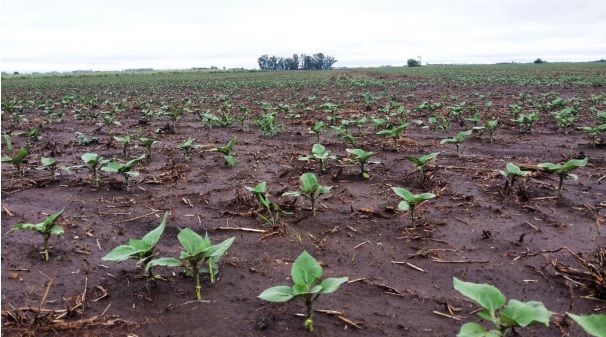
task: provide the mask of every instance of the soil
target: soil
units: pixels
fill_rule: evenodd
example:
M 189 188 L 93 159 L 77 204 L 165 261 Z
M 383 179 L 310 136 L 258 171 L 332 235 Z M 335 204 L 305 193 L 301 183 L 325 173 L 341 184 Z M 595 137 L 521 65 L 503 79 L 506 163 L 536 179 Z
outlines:
M 471 282 L 494 284 L 510 299 L 542 301 L 555 314 L 550 325 L 519 330 L 525 336 L 582 336 L 582 332 L 561 314 L 604 312 L 604 302 L 582 297 L 581 288 L 559 276 L 549 262 L 554 259 L 580 269 L 578 262 L 562 246 L 589 258 L 606 242 L 603 226 L 606 220 L 606 152 L 603 140 L 592 148 L 589 137 L 579 129 L 564 133 L 546 112 L 529 133 L 520 132 L 508 113 L 508 106 L 517 102 L 522 91 L 534 98 L 553 91 L 563 98 L 584 97 L 576 125 L 594 125 L 590 96 L 605 90 L 587 86 L 536 87 L 507 84 L 460 86 L 449 83 L 427 84 L 424 78 L 367 71 L 333 71 L 322 81 L 292 89 L 285 85 L 243 86 L 238 90 L 217 86 L 193 88 L 160 82 L 151 88 L 146 86 L 107 89 L 82 86 L 74 89 L 76 95 L 128 102 L 118 118 L 122 125 L 100 127 L 74 118 L 72 101 L 62 124 L 52 123 L 45 127 L 38 142 L 13 135 L 13 147 L 32 146 L 22 178 L 10 164 L 2 163 L 2 330 L 4 336 L 311 336 L 455 336 L 463 323 L 481 319 L 472 313 L 479 307 L 453 289 L 453 276 Z M 479 106 L 484 121 L 498 115 L 502 123 L 491 144 L 486 133 L 475 133 L 461 145 L 460 158 L 452 144 L 440 144 L 440 140 L 472 127 L 468 121 L 452 122 L 449 131 L 433 131 L 412 125 L 401 135 L 397 152 L 391 139 L 378 136 L 369 122 L 359 131 L 354 127 L 356 146 L 344 143 L 332 129 L 321 133 L 322 144 L 339 159 L 328 161 L 326 173 L 314 162 L 298 161 L 298 157 L 309 152 L 317 137 L 307 131 L 320 117 L 327 123 L 325 111 L 299 111 L 301 118 L 280 119 L 285 131 L 273 137 L 263 137 L 248 119 L 243 130 L 238 126 L 208 128 L 194 115 L 183 115 L 171 132 L 154 133 L 171 122 L 164 118 L 140 123 L 141 102 L 151 97 L 157 106 L 161 100 L 178 107 L 185 98 L 217 97 L 225 93 L 235 106 L 248 105 L 252 116 L 263 113 L 254 101 L 319 106 L 325 97 L 341 105 L 335 114 L 347 119 L 355 114 L 376 115 L 391 94 L 412 112 L 410 120 L 426 120 L 430 113 L 414 109 L 423 101 L 445 103 L 439 114 L 448 115 L 445 93 Z M 214 244 L 235 236 L 234 244 L 220 262 L 218 280 L 213 284 L 204 278 L 201 301 L 195 301 L 193 279 L 177 268 L 155 268 L 164 279 L 151 285 L 134 259 L 118 264 L 100 260 L 114 247 L 143 236 L 159 224 L 165 211 L 171 212 L 166 229 L 155 250 L 160 256 L 178 257 L 181 247 L 177 239 L 178 229 L 188 227 L 203 235 L 207 231 Z M 271 304 L 255 297 L 268 287 L 291 284 L 290 265 L 305 250 L 322 264 L 325 277 L 349 277 L 349 281 L 333 294 L 321 296 L 315 304 L 315 332 L 309 333 L 303 325 L 303 302 Z M 80 165 L 82 153 L 94 152 L 108 158 L 134 159 L 146 151 L 133 145 L 127 158 L 113 137 L 140 133 L 157 139 L 151 159 L 141 161 L 130 192 L 124 191 L 122 176 L 102 172 L 100 188 L 94 188 L 89 170 L 79 167 L 52 180 L 48 172 L 36 169 L 41 157 L 53 156 L 63 165 Z M 6 232 L 17 223 L 37 223 L 61 209 L 66 209 L 59 221 L 66 234 L 50 238 L 53 249 L 47 263 L 40 252 L 41 236 L 29 231 Z M 322 185 L 333 186 L 331 192 L 319 200 L 317 216 L 312 215 L 308 201 L 280 196 L 299 187 L 299 175 L 314 171 Z M 245 188 L 266 180 L 270 199 L 280 204 L 285 212 L 275 227 L 268 226 L 255 214 L 257 203 Z M 579 180 L 566 179 L 561 197 L 557 191 L 557 177 L 537 169 L 536 164 L 589 157 L 588 166 L 575 170 Z M 414 226 L 409 213 L 396 211 L 399 200 L 390 187 L 403 187 L 415 193 L 430 192 L 438 196 L 418 206 Z M 534 171 L 518 181 L 511 194 L 503 189 L 504 179 L 499 173 L 509 161 Z M 367 180 L 360 176 L 359 166 L 347 160 L 347 147 L 374 151 Z M 4 118 L 1 130 L 30 131 L 41 118 L 39 108 L 23 111 L 29 122 L 18 125 Z M 226 168 L 221 155 L 207 150 L 225 144 L 236 134 L 236 166 Z M 423 180 L 407 156 L 419 156 L 440 151 Z M 381 81 L 390 85 L 369 84 L 365 87 L 340 90 L 336 80 L 348 78 Z M 201 145 L 188 162 L 176 146 L 190 137 Z M 28 89 L 3 85 L 2 99 L 33 96 Z M 95 135 L 99 141 L 86 147 L 73 138 L 76 131 Z M 60 88 L 45 88 L 42 96 L 58 101 L 67 92 Z M 359 98 L 363 90 L 384 97 L 369 106 Z M 199 105 L 218 112 L 222 100 L 210 100 Z M 486 95 L 495 105 L 486 110 L 476 92 Z M 418 84 L 415 90 L 395 85 L 406 81 Z M 318 100 L 308 103 L 307 98 L 316 95 Z M 224 81 L 238 84 L 238 77 Z M 101 111 L 101 104 L 87 108 Z M 354 91 L 351 101 L 345 94 Z

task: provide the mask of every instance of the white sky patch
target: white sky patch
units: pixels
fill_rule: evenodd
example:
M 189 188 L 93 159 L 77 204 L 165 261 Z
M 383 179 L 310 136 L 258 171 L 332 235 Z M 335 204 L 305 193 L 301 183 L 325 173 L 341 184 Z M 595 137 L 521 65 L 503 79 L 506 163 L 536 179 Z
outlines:
M 359 66 L 404 65 L 408 58 L 422 57 L 423 63 L 467 63 L 530 62 L 539 57 L 548 61 L 590 61 L 606 58 L 606 2 L 595 0 L 562 1 L 522 0 L 467 1 L 431 0 L 422 2 L 383 0 L 329 0 L 197 1 L 176 0 L 168 1 L 113 0 L 97 1 L 57 0 L 4 0 L 0 9 L 1 30 L 0 69 L 7 72 L 66 71 L 79 69 L 118 70 L 129 68 L 181 69 L 212 66 L 258 68 L 257 58 L 264 54 L 289 57 L 294 53 L 314 54 L 319 52 L 333 56 L 339 61 L 334 66 Z

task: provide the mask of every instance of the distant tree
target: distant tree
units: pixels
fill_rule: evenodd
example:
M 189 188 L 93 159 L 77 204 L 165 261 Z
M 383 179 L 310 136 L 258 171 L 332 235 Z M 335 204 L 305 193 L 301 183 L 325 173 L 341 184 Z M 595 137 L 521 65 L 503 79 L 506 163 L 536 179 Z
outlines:
M 533 62 L 536 64 L 537 64 L 548 63 L 540 58 L 538 58 Z
M 331 69 L 333 65 L 337 61 L 334 57 L 326 55 L 322 53 L 317 53 L 312 56 L 301 54 L 302 55 L 293 54 L 292 58 L 288 57 L 286 58 L 274 56 L 270 56 L 266 54 L 258 58 L 258 62 L 260 70 L 292 70 L 303 69 L 308 70 L 315 69 L 319 70 L 326 69 Z
M 268 69 L 269 65 L 269 56 L 266 54 L 258 58 L 258 63 L 261 70 L 270 70 Z
M 417 67 L 421 66 L 421 65 L 420 61 L 412 58 L 407 60 L 407 66 L 410 67 Z
M 13 75 L 14 74 L 15 75 L 19 75 L 19 72 L 18 71 L 14 71 Z
M 292 57 L 292 66 L 291 70 L 295 70 L 299 69 L 299 57 L 295 52 Z

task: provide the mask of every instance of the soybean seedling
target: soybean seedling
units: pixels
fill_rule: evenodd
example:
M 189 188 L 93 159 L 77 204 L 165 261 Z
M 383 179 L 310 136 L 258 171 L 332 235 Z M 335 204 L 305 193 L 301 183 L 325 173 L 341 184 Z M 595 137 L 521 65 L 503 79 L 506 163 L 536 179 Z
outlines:
M 77 139 L 80 145 L 86 146 L 90 145 L 94 143 L 98 143 L 99 142 L 98 138 L 97 138 L 93 136 L 89 137 L 80 132 L 75 132 L 76 139 Z
M 201 147 L 201 145 L 197 144 L 193 144 L 194 140 L 193 138 L 189 137 L 188 138 L 185 142 L 184 142 L 176 146 L 178 148 L 184 151 L 184 153 L 186 161 L 191 161 L 191 159 L 190 152 L 194 149 Z
M 526 132 L 530 133 L 532 130 L 532 124 L 537 121 L 538 121 L 539 117 L 539 113 L 535 111 L 534 113 L 526 114 L 520 114 L 520 115 L 517 119 L 513 119 L 510 121 L 517 123 L 520 127 L 520 132 Z
M 506 171 L 499 170 L 499 173 L 506 178 L 505 186 L 504 188 L 505 192 L 509 194 L 514 185 L 518 178 L 523 177 L 532 172 L 528 171 L 522 171 L 519 167 L 512 163 L 508 163 L 506 166 Z
M 425 201 L 436 197 L 436 195 L 431 193 L 413 194 L 409 191 L 403 188 L 392 187 L 393 192 L 403 199 L 398 205 L 398 210 L 406 212 L 410 210 L 411 217 L 411 221 L 414 227 L 415 218 L 414 213 L 415 207 L 419 204 Z
M 146 148 L 147 152 L 147 158 L 151 158 L 152 153 L 151 151 L 151 147 L 159 142 L 151 138 L 150 138 L 143 137 L 138 139 L 141 145 Z
M 116 162 L 108 162 L 106 166 L 102 167 L 101 170 L 112 173 L 117 173 L 121 174 L 124 178 L 125 182 L 124 186 L 126 191 L 129 192 L 131 187 L 129 181 L 129 177 L 137 177 L 140 172 L 132 170 L 137 163 L 145 158 L 145 155 L 141 155 L 141 156 L 135 159 L 129 161 L 123 164 Z
M 410 161 L 415 164 L 421 175 L 421 181 L 425 181 L 425 175 L 424 177 L 425 168 L 434 160 L 435 160 L 440 152 L 436 152 L 423 156 L 419 157 L 409 156 L 404 157 L 405 159 Z
M 42 235 L 44 241 L 43 246 L 45 261 L 48 261 L 49 257 L 49 251 L 51 247 L 49 246 L 48 241 L 51 235 L 63 235 L 64 231 L 62 227 L 54 222 L 61 216 L 64 210 L 62 210 L 50 216 L 45 220 L 41 223 L 35 224 L 17 224 L 7 232 L 7 234 L 16 230 L 28 230 L 35 231 Z
M 569 177 L 574 179 L 575 181 L 578 180 L 578 176 L 569 172 L 574 169 L 579 167 L 583 167 L 587 165 L 588 161 L 588 157 L 582 159 L 576 159 L 570 160 L 563 164 L 543 163 L 538 164 L 537 166 L 546 170 L 551 173 L 556 173 L 559 177 L 558 193 L 561 194 L 562 192 L 562 187 L 564 179 Z
M 122 152 L 124 157 L 127 157 L 128 155 L 128 146 L 131 142 L 131 137 L 127 135 L 127 136 L 122 137 L 114 136 L 114 139 L 123 145 Z
M 316 208 L 315 204 L 318 197 L 329 192 L 332 188 L 332 186 L 325 186 L 319 185 L 317 177 L 312 172 L 307 172 L 300 176 L 301 185 L 299 191 L 291 191 L 283 193 L 282 196 L 304 197 L 308 199 L 311 204 L 311 208 L 313 216 L 317 215 L 316 214 Z
M 606 315 L 602 314 L 582 315 L 577 315 L 569 313 L 566 314 L 570 317 L 578 324 L 582 327 L 584 331 L 593 336 L 600 337 L 606 337 Z
M 270 201 L 267 195 L 267 189 L 266 182 L 262 182 L 253 187 L 244 186 L 245 188 L 256 196 L 260 207 L 267 210 L 268 215 L 265 216 L 256 211 L 255 212 L 265 223 L 275 229 L 277 227 L 280 214 L 281 210 L 278 205 Z
M 201 294 L 200 273 L 204 271 L 203 265 L 208 263 L 208 271 L 211 278 L 211 283 L 215 281 L 216 270 L 218 261 L 231 246 L 235 238 L 230 238 L 216 245 L 212 245 L 207 233 L 204 238 L 199 235 L 189 228 L 180 229 L 178 236 L 178 240 L 185 249 L 180 254 L 180 258 L 185 264 L 178 259 L 172 258 L 161 258 L 150 260 L 146 266 L 146 273 L 151 268 L 158 266 L 176 267 L 183 266 L 187 272 L 194 276 L 195 284 L 196 300 L 202 300 Z
M 99 187 L 100 180 L 99 175 L 99 170 L 101 166 L 109 162 L 109 160 L 102 157 L 97 154 L 93 153 L 85 153 L 80 157 L 93 173 L 93 182 L 95 185 L 95 187 Z
M 367 179 L 371 176 L 366 172 L 365 168 L 366 162 L 367 164 L 368 159 L 370 159 L 374 153 L 370 151 L 371 152 L 366 152 L 360 149 L 346 149 L 346 153 L 347 152 L 353 156 L 358 163 L 360 167 L 361 171 L 360 176 L 361 176 L 366 179 Z
M 101 260 L 119 263 L 129 259 L 133 259 L 137 260 L 137 263 L 141 265 L 146 265 L 154 256 L 153 251 L 165 228 L 169 213 L 170 212 L 166 212 L 159 226 L 145 235 L 140 239 L 130 239 L 128 245 L 121 245 L 114 248 L 106 255 Z M 155 279 L 151 267 L 146 270 L 147 276 L 151 279 Z
M 400 135 L 410 124 L 411 123 L 406 123 L 399 126 L 391 128 L 391 129 L 380 131 L 376 134 L 382 136 L 391 137 L 394 141 L 394 145 L 397 152 L 398 150 L 398 139 Z
M 7 162 L 15 166 L 18 176 L 22 176 L 24 173 L 21 166 L 25 158 L 29 155 L 29 151 L 28 149 L 24 147 L 20 147 L 17 153 L 14 157 L 4 157 L 0 158 L 1 162 Z
M 330 155 L 330 151 L 326 150 L 324 146 L 320 144 L 313 144 L 311 154 L 301 156 L 297 159 L 302 161 L 317 160 L 320 164 L 320 171 L 323 172 L 325 171 L 324 162 L 329 159 L 336 159 L 336 155 Z
M 320 295 L 333 293 L 344 283 L 348 281 L 348 277 L 334 278 L 326 278 L 318 284 L 323 272 L 321 267 L 317 261 L 308 253 L 305 250 L 295 261 L 291 268 L 291 277 L 293 282 L 293 286 L 277 286 L 269 288 L 263 291 L 257 298 L 270 302 L 275 302 L 279 303 L 286 302 L 294 298 L 304 300 L 307 314 L 304 325 L 312 333 L 314 328 L 313 315 L 313 303 L 318 299 Z
M 224 155 L 224 157 L 225 165 L 231 167 L 235 166 L 236 162 L 234 155 L 231 151 L 237 139 L 237 136 L 234 136 L 228 143 L 227 145 L 214 148 L 209 150 L 210 151 L 214 152 L 218 152 Z
M 603 124 L 596 127 L 588 127 L 590 126 L 583 127 L 579 127 L 579 129 L 585 131 L 586 133 L 592 137 L 592 147 L 595 148 L 596 146 L 597 136 L 601 133 L 602 133 L 606 132 L 606 124 Z
M 41 160 L 41 164 L 44 165 L 38 168 L 38 169 L 50 171 L 48 172 L 51 174 L 52 180 L 55 180 L 55 176 L 57 169 L 67 172 L 69 174 L 71 174 L 70 168 L 63 165 L 62 166 L 58 166 L 58 162 L 54 158 L 50 157 L 42 157 Z
M 514 299 L 510 299 L 506 308 L 501 308 L 505 305 L 506 298 L 498 288 L 488 284 L 479 284 L 461 281 L 455 277 L 453 279 L 454 288 L 462 294 L 479 304 L 483 309 L 477 312 L 478 316 L 492 323 L 493 329 L 487 330 L 481 325 L 477 323 L 466 323 L 462 326 L 458 335 L 460 337 L 500 337 L 504 336 L 512 329 L 518 327 L 524 327 L 532 325 L 543 325 L 548 326 L 551 317 L 553 313 L 545 308 L 542 302 L 534 301 L 522 302 Z
M 492 145 L 493 141 L 493 135 L 496 131 L 498 126 L 498 119 L 493 119 L 488 121 L 487 121 L 484 126 L 488 131 L 489 133 L 490 144 L 491 143 Z
M 325 123 L 323 121 L 319 121 L 315 123 L 313 127 L 309 128 L 308 134 L 315 134 L 316 136 L 316 142 L 319 143 L 320 141 L 320 132 L 327 129 L 327 126 L 323 124 Z
M 473 130 L 466 130 L 468 131 L 463 131 L 458 133 L 454 138 L 450 138 L 442 139 L 440 143 L 440 144 L 451 143 L 455 144 L 458 157 L 461 157 L 460 149 L 459 148 L 462 143 L 471 135 L 472 131 Z

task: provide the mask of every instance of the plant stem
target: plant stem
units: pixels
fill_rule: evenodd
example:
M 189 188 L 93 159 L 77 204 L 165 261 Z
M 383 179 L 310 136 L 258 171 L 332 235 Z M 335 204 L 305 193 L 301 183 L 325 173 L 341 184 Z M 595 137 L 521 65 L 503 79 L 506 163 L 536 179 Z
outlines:
M 201 299 L 201 288 L 199 276 L 199 272 L 198 268 L 192 268 L 192 270 L 194 273 L 196 288 L 195 286 L 196 294 L 196 299 L 200 301 Z
M 312 307 L 313 303 L 312 296 L 314 295 L 310 295 L 310 296 L 305 298 L 305 302 L 307 311 L 307 317 L 305 323 L 304 323 L 306 327 L 310 330 L 308 331 L 313 332 L 314 329 L 313 324 L 313 311 Z

